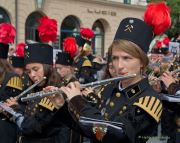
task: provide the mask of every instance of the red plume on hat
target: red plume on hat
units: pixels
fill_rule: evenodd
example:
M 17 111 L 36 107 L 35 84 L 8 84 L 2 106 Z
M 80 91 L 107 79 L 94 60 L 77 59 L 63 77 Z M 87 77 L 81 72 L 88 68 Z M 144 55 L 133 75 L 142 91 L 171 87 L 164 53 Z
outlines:
M 92 30 L 88 28 L 81 28 L 80 30 L 80 34 L 84 39 L 88 40 L 94 37 L 94 33 L 93 30 Z
M 0 26 L 0 42 L 5 44 L 9 44 L 14 43 L 14 41 L 16 33 L 16 29 L 11 24 L 5 23 L 1 23 Z
M 20 57 L 24 57 L 24 51 L 26 44 L 24 43 L 20 43 L 16 45 L 16 56 Z
M 50 42 L 50 41 L 54 42 L 56 40 L 57 36 L 57 21 L 55 19 L 51 19 L 46 16 L 45 16 L 41 18 L 39 22 L 40 24 L 38 28 L 39 34 L 39 36 L 42 42 Z
M 76 53 L 77 49 L 76 41 L 75 38 L 71 37 L 68 37 L 64 39 L 63 46 L 65 52 L 70 53 L 71 57 L 74 57 Z
M 166 31 L 171 25 L 170 9 L 169 8 L 164 2 L 159 2 L 161 3 L 151 3 L 147 6 L 144 16 L 144 21 L 149 25 L 153 27 L 153 30 L 156 35 L 159 35 Z

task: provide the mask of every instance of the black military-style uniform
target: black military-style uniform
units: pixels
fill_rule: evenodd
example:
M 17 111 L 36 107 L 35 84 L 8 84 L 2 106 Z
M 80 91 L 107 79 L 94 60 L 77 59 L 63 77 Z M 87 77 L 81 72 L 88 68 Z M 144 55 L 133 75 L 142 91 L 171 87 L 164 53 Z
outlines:
M 0 99 L 1 101 L 5 101 L 7 99 L 11 97 L 15 97 L 16 96 L 22 92 L 22 81 L 21 79 L 17 74 L 13 73 L 6 73 L 3 81 L 0 88 Z
M 148 138 L 153 137 L 153 130 L 156 129 L 158 123 L 160 119 L 162 111 L 162 104 L 156 93 L 152 89 L 149 84 L 147 79 L 144 79 L 139 82 L 126 88 L 121 91 L 118 88 L 117 83 L 112 83 L 104 87 L 99 93 L 99 97 L 101 97 L 101 102 L 99 105 L 99 111 L 95 108 L 88 104 L 86 100 L 80 96 L 73 97 L 70 101 L 69 108 L 70 112 L 74 118 L 78 121 L 79 117 L 82 116 L 98 119 L 105 120 L 114 121 L 124 123 L 125 127 L 122 133 L 117 132 L 117 130 L 112 129 L 108 129 L 105 135 L 102 139 L 102 143 L 115 142 L 113 143 L 126 142 L 137 143 L 142 142 L 146 142 Z M 100 142 L 97 140 L 96 133 L 92 131 L 97 126 L 86 126 L 80 124 L 81 128 L 88 137 L 94 138 L 94 142 Z
M 82 143 L 83 141 L 83 136 L 78 132 L 74 130 L 73 131 L 74 127 L 73 129 L 70 130 L 70 138 L 69 143 Z M 63 86 L 67 86 L 70 82 L 74 82 L 78 80 L 77 79 L 74 75 L 70 75 L 66 78 L 63 78 L 61 83 L 60 87 Z M 60 112 L 62 111 L 58 112 L 61 113 L 63 117 L 66 113 L 67 116 L 68 112 L 67 107 L 63 109 L 64 111 L 63 112 L 67 111 L 66 112 L 65 114 L 63 113 Z M 71 126 L 73 125 L 70 125 L 72 120 L 68 123 L 68 125 L 66 126 L 73 128 Z M 72 117 L 68 116 L 71 117 L 66 120 L 68 120 Z M 65 122 L 63 121 L 62 121 L 63 123 Z
M 180 106 L 179 103 L 170 102 L 166 101 L 163 101 L 164 109 L 164 111 L 162 115 L 162 119 L 161 123 L 162 127 L 162 132 L 163 136 L 167 136 L 168 138 L 168 143 L 179 143 L 180 141 L 180 114 L 179 110 Z M 180 83 L 171 83 L 167 90 L 169 94 L 175 96 L 175 93 L 180 90 Z
M 21 75 L 22 83 L 23 90 L 27 89 L 32 83 L 29 77 L 26 73 L 23 73 L 22 77 Z
M 74 62 L 75 69 L 76 75 L 75 73 L 77 80 L 78 78 L 79 82 L 83 84 L 92 82 L 96 80 L 96 77 L 95 79 L 94 74 L 91 61 L 85 56 L 81 56 L 77 59 L 79 60 L 75 63 Z
M 3 81 L 0 88 L 0 101 L 6 101 L 4 100 L 11 98 L 9 97 L 14 97 L 21 93 L 22 91 L 22 82 L 20 77 L 14 73 L 6 73 Z M 0 116 L 0 126 L 1 142 L 4 143 L 15 143 L 17 139 L 17 126 L 9 120 L 9 117 L 11 116 L 6 116 L 1 113 Z
M 57 116 L 55 115 L 57 110 L 56 110 L 55 106 L 51 103 L 49 99 L 45 97 L 45 98 L 39 100 L 33 101 L 29 101 L 27 104 L 26 109 L 25 107 L 24 119 L 19 127 L 20 129 L 20 135 L 19 142 L 22 143 L 47 143 L 51 142 L 50 143 L 56 142 L 56 138 L 60 130 L 64 131 L 63 130 L 64 125 L 59 122 Z M 40 88 L 36 87 L 34 90 L 34 92 L 40 91 Z M 19 111 L 17 112 L 21 112 L 23 111 Z

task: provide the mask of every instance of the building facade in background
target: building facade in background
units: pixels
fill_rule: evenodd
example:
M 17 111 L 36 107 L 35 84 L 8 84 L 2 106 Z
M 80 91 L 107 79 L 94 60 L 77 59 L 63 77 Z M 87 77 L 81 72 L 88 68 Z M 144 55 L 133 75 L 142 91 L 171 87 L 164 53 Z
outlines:
M 58 36 L 56 42 L 52 43 L 54 47 L 58 49 L 62 47 L 62 43 L 64 38 L 68 36 L 74 36 L 78 35 L 81 27 L 87 27 L 93 29 L 95 33 L 95 37 L 93 40 L 93 49 L 94 53 L 100 55 L 104 56 L 114 37 L 116 31 L 121 20 L 125 17 L 132 17 L 143 18 L 143 14 L 145 9 L 146 0 L 12 0 L 1 0 L 0 5 L 0 23 L 5 22 L 13 24 L 16 27 L 17 33 L 15 44 L 20 42 L 24 42 L 27 40 L 32 40 L 39 41 L 37 29 L 39 19 L 43 16 L 48 16 L 48 17 L 56 19 L 58 23 Z

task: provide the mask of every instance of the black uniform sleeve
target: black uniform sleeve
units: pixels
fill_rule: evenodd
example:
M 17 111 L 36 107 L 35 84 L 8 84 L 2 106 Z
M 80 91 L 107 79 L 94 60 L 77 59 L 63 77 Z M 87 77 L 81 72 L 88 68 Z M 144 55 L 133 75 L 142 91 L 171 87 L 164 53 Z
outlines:
M 44 111 L 40 111 L 35 114 L 32 116 L 30 116 L 24 115 L 24 119 L 23 120 L 19 126 L 20 129 L 22 134 L 25 135 L 34 135 L 41 134 L 46 126 L 49 124 L 52 119 L 53 115 L 54 117 L 55 112 L 53 112 L 47 109 L 42 110 Z
M 131 108 L 124 113 L 123 116 L 119 116 L 115 117 L 113 121 L 117 122 L 124 123 L 125 127 L 121 133 L 114 129 L 110 128 L 107 129 L 107 133 L 105 135 L 103 139 L 103 143 L 110 142 L 116 143 L 121 142 L 135 142 L 136 139 L 135 138 L 139 136 L 137 135 L 143 133 L 143 130 L 148 130 L 146 129 L 152 128 L 152 123 L 156 124 L 155 123 L 154 119 L 149 116 L 146 112 L 139 108 L 135 106 L 131 106 L 133 107 Z M 97 140 L 94 132 L 93 131 L 93 127 L 91 126 L 85 126 L 81 124 L 78 123 L 78 119 L 79 121 L 78 117 L 82 116 L 96 119 L 105 120 L 99 111 L 95 108 L 88 104 L 86 100 L 84 100 L 81 96 L 77 96 L 77 97 L 72 98 L 69 104 L 70 112 L 73 117 L 76 118 L 77 123 L 79 124 L 84 133 L 89 137 Z M 141 136 L 138 138 L 140 138 L 144 139 L 145 138 Z M 113 137 L 113 141 L 112 139 Z
M 5 88 L 1 95 L 0 96 L 0 100 L 3 101 L 4 101 L 10 98 L 10 97 L 14 97 L 21 93 L 23 91 L 10 87 L 5 87 Z

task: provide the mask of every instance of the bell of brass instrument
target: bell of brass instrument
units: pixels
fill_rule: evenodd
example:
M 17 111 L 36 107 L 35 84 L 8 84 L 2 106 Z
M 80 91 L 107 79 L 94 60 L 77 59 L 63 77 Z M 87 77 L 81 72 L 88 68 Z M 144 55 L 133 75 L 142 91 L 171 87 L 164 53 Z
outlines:
M 130 74 L 132 75 L 122 76 L 116 77 L 103 80 L 89 83 L 85 84 L 81 84 L 80 87 L 81 88 L 91 87 L 101 85 L 103 85 L 113 81 L 119 81 L 135 77 L 137 75 L 135 74 Z M 58 89 L 59 90 L 54 90 L 47 92 L 42 91 L 34 93 L 31 94 L 33 95 L 29 95 L 26 97 L 22 97 L 21 100 L 23 102 L 27 102 L 25 101 L 40 99 L 45 97 L 48 96 L 55 94 L 60 94 L 64 93 L 62 91 Z

